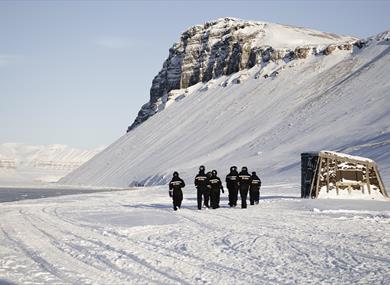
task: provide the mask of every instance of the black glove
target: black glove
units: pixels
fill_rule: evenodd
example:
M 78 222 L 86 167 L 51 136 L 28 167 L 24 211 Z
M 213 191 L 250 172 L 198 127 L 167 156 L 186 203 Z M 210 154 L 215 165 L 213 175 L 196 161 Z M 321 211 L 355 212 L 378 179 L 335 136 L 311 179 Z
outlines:
M 224 193 L 224 189 L 222 187 L 221 191 L 222 189 L 222 193 Z

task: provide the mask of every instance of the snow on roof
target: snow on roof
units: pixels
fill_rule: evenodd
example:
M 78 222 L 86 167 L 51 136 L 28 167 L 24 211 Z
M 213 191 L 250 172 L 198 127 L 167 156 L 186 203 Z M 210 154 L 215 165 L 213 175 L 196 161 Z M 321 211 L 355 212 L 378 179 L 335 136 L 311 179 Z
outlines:
M 362 161 L 370 163 L 375 163 L 374 161 L 368 158 L 358 156 L 354 156 L 347 154 L 333 151 L 323 150 L 319 152 L 321 153 L 319 154 L 328 154 L 333 155 L 344 158 L 356 160 Z

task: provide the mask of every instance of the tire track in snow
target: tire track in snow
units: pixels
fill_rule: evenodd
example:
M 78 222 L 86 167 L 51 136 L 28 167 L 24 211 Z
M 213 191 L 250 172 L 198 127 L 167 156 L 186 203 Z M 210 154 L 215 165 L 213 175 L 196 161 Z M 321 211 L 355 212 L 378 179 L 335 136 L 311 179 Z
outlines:
M 171 274 L 164 272 L 153 266 L 145 260 L 132 253 L 123 250 L 119 250 L 109 244 L 109 242 L 105 243 L 98 241 L 103 239 L 106 240 L 106 237 L 100 236 L 96 236 L 96 231 L 100 228 L 96 227 L 92 227 L 90 233 L 94 233 L 95 237 L 94 239 L 89 239 L 82 237 L 84 236 L 74 234 L 75 231 L 81 231 L 77 229 L 78 225 L 72 222 L 66 221 L 73 226 L 72 231 L 62 232 L 68 235 L 71 235 L 78 240 L 88 242 L 95 245 L 99 247 L 103 250 L 107 250 L 129 258 L 141 266 L 146 268 L 151 271 L 161 275 L 171 281 L 178 282 L 181 284 L 191 284 L 184 280 L 179 277 L 171 275 Z M 133 247 L 136 248 L 138 247 L 137 243 L 133 242 Z M 49 215 L 51 214 L 46 210 L 42 211 Z M 109 262 L 110 267 L 116 266 L 110 262 Z M 153 252 L 150 252 L 150 255 L 153 256 Z M 147 277 L 140 277 L 144 279 L 147 279 Z M 83 232 L 85 229 L 83 226 Z M 47 223 L 45 226 L 47 227 Z M 127 247 L 129 246 L 127 243 Z
M 137 258 L 131 258 L 135 256 L 130 254 L 124 251 L 119 251 L 107 243 L 99 242 L 98 239 L 106 239 L 105 237 L 101 236 L 97 233 L 101 228 L 97 227 L 90 227 L 90 234 L 94 235 L 94 239 L 89 239 L 84 237 L 80 235 L 75 234 L 74 231 L 78 231 L 79 225 L 73 222 L 69 219 L 62 219 L 60 220 L 66 221 L 73 226 L 72 231 L 62 231 L 65 235 L 71 236 L 82 243 L 89 243 L 99 247 L 100 251 L 108 251 L 117 253 L 121 256 L 126 256 L 135 261 L 135 263 L 141 265 L 139 266 L 144 266 L 153 271 L 152 267 L 146 265 L 138 262 Z M 116 269 L 120 272 L 124 274 L 129 278 L 129 274 L 133 275 L 133 277 L 141 280 L 145 280 L 148 282 L 155 283 L 157 282 L 148 278 L 148 277 L 133 273 L 135 272 L 125 270 L 120 268 L 109 260 L 108 258 L 104 256 L 100 256 L 101 258 L 104 257 L 105 261 L 100 260 L 111 268 Z M 83 225 L 83 231 L 85 231 L 85 225 Z M 50 212 L 46 211 L 46 214 L 50 214 Z M 62 216 L 58 216 L 59 218 Z
M 72 278 L 67 276 L 45 259 L 36 252 L 35 250 L 31 249 L 20 240 L 13 238 L 1 227 L 2 232 L 5 237 L 17 248 L 21 250 L 25 255 L 31 259 L 44 271 L 49 273 L 55 277 L 58 278 L 61 283 L 68 284 L 83 284 L 83 281 L 78 278 Z
M 43 220 L 38 217 L 32 217 L 32 215 L 25 215 L 25 219 L 29 221 L 34 228 L 48 238 L 55 247 L 64 254 L 65 254 L 75 259 L 75 262 L 79 261 L 90 267 L 92 267 L 100 271 L 100 275 L 109 268 L 123 274 L 117 278 L 126 278 L 126 280 L 131 281 L 133 277 L 139 279 L 143 277 L 133 272 L 121 269 L 104 256 L 102 255 L 91 255 L 90 249 L 78 246 L 75 245 L 69 242 L 63 242 L 61 243 L 57 241 L 64 235 L 67 236 L 72 236 L 77 239 L 81 241 L 89 241 L 79 236 L 75 235 L 70 232 L 59 229 L 54 229 L 61 233 L 58 238 L 54 236 L 35 224 L 31 221 L 32 219 L 39 220 L 43 224 L 45 228 L 48 228 L 50 224 L 46 221 Z M 123 279 L 118 279 L 114 282 L 123 282 Z M 96 262 L 100 264 L 100 267 L 92 263 Z M 156 283 L 151 280 L 147 281 L 151 283 Z M 82 256 L 81 256 L 75 252 L 80 252 Z M 90 259 L 95 258 L 92 260 Z
M 237 277 L 238 274 L 241 278 L 241 279 L 246 280 L 249 282 L 254 275 L 258 275 L 247 270 L 243 271 L 229 266 L 224 266 L 206 259 L 202 259 L 195 255 L 186 253 L 181 250 L 181 246 L 180 241 L 176 241 L 176 246 L 172 249 L 167 249 L 167 252 L 162 253 L 166 256 L 172 256 L 173 254 L 179 257 L 181 262 L 183 262 L 183 256 L 189 258 L 188 264 L 192 263 L 192 264 L 201 262 L 200 268 L 198 269 L 206 273 L 207 271 L 211 270 L 217 273 L 222 271 L 229 275 L 231 275 L 233 271 Z M 180 214 L 179 218 L 189 222 L 196 226 L 195 231 L 197 232 L 204 232 L 205 225 L 201 220 L 200 222 L 191 217 L 184 216 L 184 211 L 180 211 L 181 216 Z M 182 240 L 188 241 L 191 240 L 191 242 L 196 244 L 200 244 L 203 242 L 197 238 L 198 234 L 193 234 L 194 229 L 193 226 L 188 226 L 190 225 L 186 224 L 182 226 L 188 229 L 192 229 L 191 236 L 186 239 L 182 237 Z M 224 232 L 218 227 L 206 227 L 207 230 L 211 232 L 217 230 L 216 232 Z M 150 245 L 150 243 L 147 243 L 141 240 L 137 240 L 137 245 Z M 161 243 L 159 246 L 155 247 L 151 250 L 159 252 L 161 251 Z M 207 250 L 215 252 L 214 245 L 210 245 L 212 246 Z M 125 238 L 134 242 L 134 240 L 126 236 Z M 184 242 L 183 244 L 188 247 L 190 245 Z M 217 254 L 217 259 L 220 259 L 219 252 Z M 158 210 L 163 212 L 167 212 L 167 210 Z M 220 239 L 219 236 L 214 239 Z M 227 259 L 231 256 L 223 258 Z M 182 233 L 184 230 L 182 227 Z M 247 276 L 251 276 L 250 278 Z
M 290 258 L 283 257 L 283 253 L 290 252 L 296 252 L 295 256 L 299 258 L 303 257 L 303 263 L 314 265 L 313 275 L 315 272 L 315 268 L 319 269 L 323 266 L 318 259 L 319 256 L 323 256 L 334 261 L 330 268 L 330 272 L 336 268 L 337 268 L 343 272 L 349 271 L 351 267 L 349 263 L 352 261 L 355 264 L 360 264 L 354 257 L 353 255 L 347 254 L 340 255 L 339 249 L 332 247 L 329 248 L 329 244 L 320 245 L 323 241 L 317 244 L 304 242 L 291 238 L 294 234 L 294 227 L 289 234 L 289 227 L 285 225 L 283 233 L 286 235 L 281 237 L 280 231 L 277 235 L 273 236 L 274 230 L 279 230 L 282 228 L 275 226 L 270 227 L 264 225 L 264 227 L 268 229 L 267 236 L 269 246 L 268 251 L 272 251 L 281 252 L 281 256 L 276 258 L 282 260 L 275 265 L 275 270 L 281 270 L 278 268 L 283 268 L 283 263 L 286 267 L 290 263 L 295 262 Z M 241 254 L 251 260 L 256 260 L 256 259 L 251 252 L 251 246 L 246 245 L 250 242 L 247 238 L 246 241 L 240 241 L 235 243 L 230 241 L 233 236 L 228 236 L 223 239 L 224 244 L 231 250 Z M 238 218 L 231 218 L 230 216 L 226 216 L 222 214 L 218 214 L 218 216 L 237 222 L 243 222 Z M 300 250 L 292 244 L 299 244 L 304 247 Z M 278 239 L 282 241 L 287 236 L 289 236 L 289 240 L 285 242 L 279 242 Z M 291 223 L 300 225 L 302 223 L 298 220 Z M 240 235 L 242 240 L 242 234 L 247 234 L 244 228 Z M 313 256 L 308 255 L 307 252 L 313 253 Z M 248 221 L 248 224 L 256 224 L 254 223 Z M 280 272 L 280 276 L 286 273 Z M 260 266 L 261 262 L 257 264 Z
M 208 266 L 202 265 L 204 270 L 214 269 L 212 271 L 218 272 L 221 270 L 228 272 L 234 272 L 243 276 L 246 277 L 251 273 L 247 271 L 243 272 L 231 267 L 222 266 L 216 263 L 212 263 L 209 261 L 200 258 L 194 255 L 187 254 L 175 247 L 176 251 L 168 250 L 162 254 L 166 255 L 164 256 L 169 256 L 173 258 L 182 257 L 183 255 L 189 258 L 194 259 L 199 262 L 199 260 L 202 264 L 206 264 Z M 198 227 L 205 227 L 205 224 L 194 219 L 183 215 L 178 216 L 181 219 L 188 221 L 192 224 L 196 225 L 199 231 L 203 231 Z M 137 245 L 141 244 L 152 245 L 146 242 L 138 240 L 136 243 L 133 239 L 127 236 L 125 238 L 130 241 L 135 242 Z M 214 230 L 219 228 L 217 227 L 208 227 L 209 230 L 212 229 Z M 160 251 L 159 248 L 154 247 L 152 251 Z M 171 211 L 158 209 L 158 211 L 165 212 L 171 212 Z M 91 227 L 95 230 L 101 230 L 96 227 Z M 67 221 L 74 224 L 73 222 L 67 219 Z M 184 214 L 183 211 L 180 211 L 180 214 Z M 104 232 L 109 232 L 106 228 Z M 192 235 L 192 239 L 197 235 Z M 174 257 L 171 255 L 173 254 L 177 255 Z M 188 263 L 193 262 L 191 259 Z M 210 268 L 211 265 L 214 268 Z M 144 208 L 149 208 L 148 206 Z M 180 253 L 177 252 L 180 251 Z
M 128 236 L 118 235 L 117 232 L 110 231 L 109 229 L 104 229 L 104 233 L 108 233 L 112 234 L 112 235 L 133 243 L 137 247 L 139 247 L 139 245 L 146 245 L 153 246 L 152 252 L 159 252 L 161 251 L 161 247 L 154 246 L 152 243 L 146 243 L 148 242 L 132 239 Z M 175 260 L 179 259 L 182 257 L 183 253 L 178 253 L 167 249 L 161 254 L 164 256 L 168 256 Z M 75 223 L 70 219 L 63 219 L 63 217 L 59 216 L 57 212 L 58 211 L 55 211 L 58 218 L 62 219 L 67 222 L 73 225 L 78 225 Z M 86 225 L 82 225 L 88 227 L 94 231 L 102 231 L 103 229 L 103 228 L 95 226 L 92 227 L 87 224 Z M 193 266 L 192 262 L 193 260 L 187 262 L 188 266 Z M 186 256 L 193 259 L 196 257 L 191 255 L 187 255 L 183 254 Z M 79 239 L 83 239 L 82 237 L 72 234 Z M 183 280 L 179 280 L 173 279 L 182 283 L 184 282 Z M 136 259 L 133 254 L 130 258 Z M 204 262 L 204 260 L 199 259 L 198 261 Z M 86 241 L 93 242 L 95 241 L 87 240 Z M 160 211 L 164 211 L 166 210 L 162 210 Z M 154 232 L 153 230 L 150 231 Z M 151 266 L 150 269 L 152 269 Z
M 204 233 L 205 236 L 209 236 L 207 247 L 205 250 L 217 260 L 224 260 L 228 261 L 235 260 L 241 260 L 240 265 L 247 265 L 249 260 L 258 261 L 247 253 L 249 251 L 241 250 L 237 248 L 229 246 L 233 251 L 230 252 L 220 246 L 225 244 L 217 241 L 226 241 L 227 238 L 226 227 L 223 223 L 221 224 L 217 222 L 215 224 L 220 226 L 214 226 L 205 228 L 209 231 Z M 208 261 L 205 267 L 206 268 L 217 266 L 216 270 L 222 271 L 232 276 L 232 271 L 234 278 L 240 277 L 239 280 L 242 280 L 245 284 L 253 282 L 257 278 L 258 282 L 263 282 L 266 280 L 272 284 L 275 280 L 253 270 L 247 268 L 247 266 L 243 266 L 239 269 L 233 265 L 229 266 L 225 265 L 222 269 L 219 264 Z M 205 211 L 205 217 L 198 216 L 201 221 L 195 221 L 191 218 L 188 218 L 189 221 L 201 226 L 204 227 L 210 219 L 210 215 L 215 215 L 216 211 Z M 195 235 L 188 237 L 196 243 L 194 239 Z M 244 244 L 244 242 L 239 242 L 236 244 Z M 241 252 L 241 256 L 236 254 Z

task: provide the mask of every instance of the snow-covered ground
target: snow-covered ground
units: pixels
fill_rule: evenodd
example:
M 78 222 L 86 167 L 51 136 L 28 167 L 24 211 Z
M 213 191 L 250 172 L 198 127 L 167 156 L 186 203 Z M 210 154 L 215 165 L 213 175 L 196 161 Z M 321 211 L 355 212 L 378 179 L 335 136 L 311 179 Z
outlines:
M 185 188 L 185 197 L 182 209 L 176 212 L 172 210 L 166 187 L 140 188 L 136 190 L 60 197 L 0 204 L 0 281 L 18 284 L 387 284 L 390 279 L 390 203 L 381 201 L 336 200 L 299 200 L 299 185 L 280 184 L 263 186 L 261 204 L 245 209 L 227 208 L 226 193 L 222 201 L 223 207 L 217 210 L 197 210 L 195 192 L 192 186 Z
M 0 145 L 0 186 L 19 185 L 41 185 L 44 183 L 55 182 L 91 158 L 104 148 L 102 147 L 90 150 L 83 150 L 59 144 L 49 145 L 33 145 L 17 143 L 4 143 Z

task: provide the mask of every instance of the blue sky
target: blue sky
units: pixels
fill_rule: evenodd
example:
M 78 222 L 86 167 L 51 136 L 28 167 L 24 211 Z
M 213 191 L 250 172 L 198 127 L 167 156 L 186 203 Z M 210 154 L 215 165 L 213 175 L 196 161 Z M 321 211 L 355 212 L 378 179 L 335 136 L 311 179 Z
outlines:
M 34 144 L 60 143 L 83 148 L 90 148 L 109 144 L 125 133 L 127 126 L 131 124 L 142 104 L 148 101 L 151 82 L 161 67 L 171 45 L 179 39 L 180 33 L 190 26 L 218 18 L 228 16 L 251 20 L 259 20 L 313 28 L 323 31 L 365 37 L 390 29 L 390 1 L 0 1 L 0 143 L 15 142 Z

